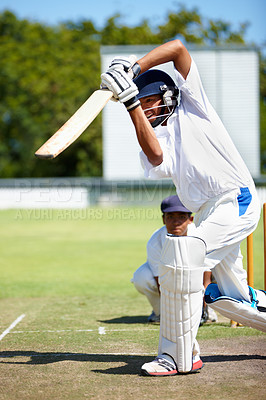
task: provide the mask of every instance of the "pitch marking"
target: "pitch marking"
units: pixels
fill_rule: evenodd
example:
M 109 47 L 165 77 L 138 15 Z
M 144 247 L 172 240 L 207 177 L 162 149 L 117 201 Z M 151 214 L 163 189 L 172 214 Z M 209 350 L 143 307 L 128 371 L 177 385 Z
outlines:
M 154 356 L 155 358 L 156 354 L 154 352 L 152 353 L 125 353 L 127 352 L 115 353 L 85 353 L 44 353 L 32 354 L 25 352 L 24 356 L 20 354 L 16 356 L 17 355 L 12 355 L 12 357 L 33 357 L 31 358 L 38 357 L 47 357 L 52 358 L 65 357 L 65 358 L 69 357 L 86 356 L 90 357 L 95 356 L 128 356 L 132 357 L 139 356 Z M 0 358 L 1 359 L 10 358 L 9 354 L 2 355 L 1 353 Z
M 0 341 L 9 333 L 10 333 L 11 330 L 25 317 L 25 314 L 20 315 L 6 330 L 0 335 Z
M 121 332 L 146 331 L 157 331 L 157 329 L 155 328 L 127 329 L 107 329 L 104 327 L 98 327 L 98 329 L 78 329 L 74 330 L 72 329 L 52 330 L 40 330 L 20 331 L 18 330 L 10 332 L 13 334 L 19 334 L 40 333 L 53 333 L 72 332 L 97 332 L 101 335 L 114 332 Z

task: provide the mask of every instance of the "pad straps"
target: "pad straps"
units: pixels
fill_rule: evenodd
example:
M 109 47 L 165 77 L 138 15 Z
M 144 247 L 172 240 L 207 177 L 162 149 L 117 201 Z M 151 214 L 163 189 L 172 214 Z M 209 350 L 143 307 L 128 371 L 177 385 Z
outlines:
M 252 307 L 256 309 L 257 309 L 257 302 L 258 304 L 256 292 L 253 288 L 249 286 L 249 291 L 251 302 L 251 307 Z

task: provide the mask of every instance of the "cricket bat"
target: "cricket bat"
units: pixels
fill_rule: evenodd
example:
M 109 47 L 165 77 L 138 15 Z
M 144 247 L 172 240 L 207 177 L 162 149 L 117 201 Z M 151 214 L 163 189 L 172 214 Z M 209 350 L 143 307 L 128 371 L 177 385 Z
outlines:
M 35 156 L 41 159 L 53 159 L 67 148 L 78 138 L 97 116 L 112 97 L 113 93 L 111 91 L 103 89 L 105 90 L 96 90 L 86 101 L 73 115 L 53 136 L 49 139 L 35 152 Z

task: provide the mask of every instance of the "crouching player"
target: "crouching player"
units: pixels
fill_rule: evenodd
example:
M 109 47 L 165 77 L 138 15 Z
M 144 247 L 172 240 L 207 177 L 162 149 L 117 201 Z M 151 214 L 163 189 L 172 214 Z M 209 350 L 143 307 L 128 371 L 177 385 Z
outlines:
M 173 195 L 164 199 L 161 204 L 162 215 L 164 226 L 154 232 L 147 244 L 147 261 L 136 270 L 131 281 L 139 292 L 147 297 L 148 300 L 152 307 L 152 313 L 148 318 L 148 322 L 160 322 L 160 294 L 158 278 L 159 273 L 158 270 L 161 256 L 162 248 L 166 238 L 167 233 L 179 236 L 193 236 L 195 233 L 195 228 L 191 211 L 184 207 L 177 195 Z M 218 320 L 215 312 L 204 303 L 200 324 L 201 325 L 208 320 L 213 322 Z M 206 271 L 204 274 L 203 286 L 206 288 L 209 283 L 211 283 L 211 272 Z

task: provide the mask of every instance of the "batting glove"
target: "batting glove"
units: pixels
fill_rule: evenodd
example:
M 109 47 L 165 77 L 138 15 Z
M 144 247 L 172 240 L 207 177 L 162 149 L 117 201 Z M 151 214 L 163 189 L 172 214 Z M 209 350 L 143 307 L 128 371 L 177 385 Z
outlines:
M 131 111 L 140 105 L 140 101 L 137 99 L 137 95 L 139 92 L 137 87 L 132 80 L 124 70 L 122 65 L 117 65 L 116 68 L 112 67 L 107 70 L 106 72 L 101 75 L 102 82 L 101 87 L 106 87 L 113 92 L 113 96 L 126 106 L 127 110 Z
M 132 55 L 128 57 L 118 56 L 113 59 L 109 67 L 117 69 L 116 68 L 121 65 L 123 66 L 124 71 L 128 73 L 129 77 L 133 80 L 134 79 L 140 74 L 141 70 L 140 66 L 139 65 L 136 61 L 137 61 L 137 57 L 134 55 Z

